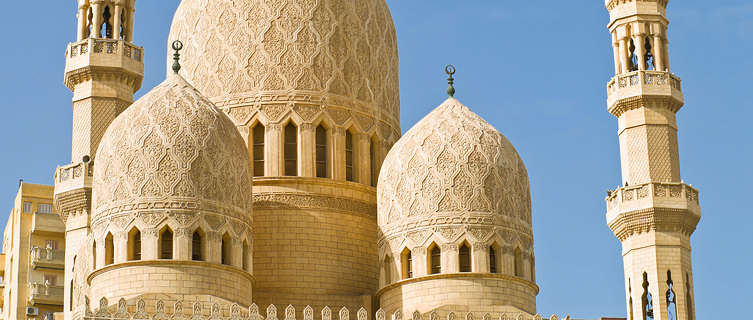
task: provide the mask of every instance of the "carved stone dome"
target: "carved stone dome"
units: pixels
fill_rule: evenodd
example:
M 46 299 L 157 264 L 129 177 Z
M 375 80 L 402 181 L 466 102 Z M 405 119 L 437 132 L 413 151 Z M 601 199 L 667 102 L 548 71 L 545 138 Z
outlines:
M 185 43 L 182 75 L 220 108 L 264 102 L 267 96 L 284 96 L 308 105 L 321 103 L 342 106 L 361 112 L 386 123 L 399 134 L 398 60 L 395 28 L 385 0 L 183 0 L 177 10 L 172 24 L 169 40 L 180 40 Z M 280 114 L 278 105 L 273 114 Z
M 426 242 L 433 237 L 438 244 L 462 242 L 467 234 L 469 242 L 488 243 L 496 240 L 498 246 L 517 247 L 526 252 L 532 252 L 531 202 L 527 172 L 522 160 L 510 142 L 488 123 L 454 98 L 450 98 L 421 120 L 398 141 L 386 157 L 378 183 L 378 222 L 383 238 L 382 245 L 390 245 L 389 251 L 394 252 L 402 247 L 427 246 Z
M 137 101 L 116 118 L 108 128 L 97 151 L 93 182 L 93 211 L 92 224 L 95 229 L 106 220 L 116 219 L 120 216 L 151 214 L 167 211 L 174 215 L 182 212 L 191 216 L 190 220 L 198 214 L 218 216 L 223 220 L 230 218 L 232 224 L 240 224 L 250 229 L 251 187 L 248 152 L 244 142 L 231 120 L 181 77 L 177 75 L 169 75 L 165 81 Z

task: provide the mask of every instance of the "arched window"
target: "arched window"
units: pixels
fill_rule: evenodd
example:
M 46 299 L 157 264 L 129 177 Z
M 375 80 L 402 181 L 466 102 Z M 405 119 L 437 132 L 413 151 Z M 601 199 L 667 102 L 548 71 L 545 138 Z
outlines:
M 408 279 L 413 277 L 412 263 L 413 261 L 412 252 L 407 248 L 405 248 L 401 254 L 402 279 Z
M 297 167 L 298 152 L 297 139 L 297 128 L 292 122 L 285 126 L 284 133 L 284 176 L 298 176 Z
M 159 237 L 159 249 L 160 259 L 173 259 L 173 233 L 171 229 L 166 225 L 161 231 Z
M 429 253 L 429 274 L 438 274 L 442 272 L 441 263 L 441 248 L 435 243 L 430 246 Z
M 203 235 L 200 229 L 198 229 L 193 233 L 192 238 L 191 252 L 192 254 L 192 260 L 197 261 L 203 261 Z
M 119 39 L 121 39 L 125 40 L 127 31 L 126 33 L 127 17 L 127 9 L 123 8 L 121 10 L 120 20 L 121 22 L 120 26 L 120 30 L 117 30 Z
M 139 230 L 135 227 L 131 229 L 128 235 L 128 260 L 130 261 L 141 260 L 141 234 Z
M 242 246 L 242 266 L 243 270 L 248 271 L 249 271 L 249 247 L 248 242 L 244 239 Z
M 112 233 L 108 233 L 108 234 L 105 239 L 105 265 L 110 265 L 114 263 L 114 252 L 113 237 Z
M 384 261 L 383 259 L 384 277 L 384 281 L 385 285 L 389 285 L 392 281 L 392 260 L 389 256 L 385 256 Z
M 103 14 L 104 28 L 105 34 L 105 38 L 112 39 L 113 37 L 113 27 L 111 22 L 112 14 L 110 11 L 110 7 L 106 5 Z
M 635 53 L 636 47 L 634 40 L 630 39 L 632 40 L 629 40 L 629 53 L 628 51 L 629 56 L 629 60 L 630 66 L 629 71 L 634 71 L 638 70 L 638 55 Z
M 464 242 L 459 248 L 459 271 L 462 272 L 471 272 L 471 251 L 470 246 L 466 243 Z
M 642 320 L 654 320 L 654 314 L 652 296 L 648 290 L 649 284 L 648 280 L 647 273 L 643 273 L 643 285 L 642 306 L 642 311 L 643 315 Z
M 316 177 L 323 178 L 328 178 L 327 167 L 328 160 L 327 145 L 327 130 L 323 126 L 319 125 L 316 129 L 315 137 L 316 143 L 316 160 Z
M 644 41 L 645 43 L 645 52 L 644 59 L 646 62 L 647 66 L 647 70 L 655 70 L 655 64 L 654 57 L 652 51 L 653 49 L 651 39 L 650 37 L 646 37 Z
M 253 166 L 254 176 L 259 177 L 264 176 L 265 172 L 265 156 L 264 152 L 265 146 L 265 127 L 260 122 L 252 129 L 252 144 Z
M 355 181 L 354 172 L 354 147 L 353 136 L 350 130 L 346 130 L 345 141 L 345 148 L 346 170 L 346 181 Z
M 523 269 L 522 254 L 520 248 L 515 248 L 514 253 L 514 275 L 518 277 L 523 277 Z
M 372 187 L 376 187 L 378 182 L 378 175 L 379 173 L 377 169 L 377 164 L 378 160 L 376 157 L 376 148 L 375 141 L 374 139 L 370 139 L 369 151 L 370 159 L 370 165 L 371 185 Z
M 688 320 L 693 320 L 694 318 L 693 306 L 693 302 L 691 294 L 692 288 L 689 277 L 689 273 L 686 273 L 685 294 L 686 292 L 686 303 L 685 301 L 687 312 L 687 316 Z
M 667 307 L 668 320 L 677 320 L 677 316 L 676 297 L 673 286 L 673 282 L 671 276 L 671 271 L 667 271 L 667 279 L 668 277 L 667 283 L 668 289 L 665 294 Z
M 95 270 L 96 270 L 97 266 L 97 251 L 96 253 L 97 248 L 96 244 L 96 240 L 95 239 L 92 243 L 92 269 Z
M 493 245 L 492 244 L 489 248 L 489 259 L 490 273 L 498 273 L 497 262 L 497 248 Z
M 221 263 L 225 265 L 230 265 L 231 263 L 232 245 L 232 240 L 227 232 L 222 236 L 221 243 Z

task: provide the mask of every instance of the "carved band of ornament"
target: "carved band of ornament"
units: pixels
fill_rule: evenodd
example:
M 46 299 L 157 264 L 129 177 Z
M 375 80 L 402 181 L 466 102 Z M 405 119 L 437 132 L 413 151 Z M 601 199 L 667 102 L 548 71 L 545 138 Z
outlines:
M 118 215 L 96 220 L 92 224 L 93 233 L 95 238 L 100 239 L 104 239 L 106 231 L 112 232 L 127 231 L 126 228 L 130 226 L 135 226 L 145 230 L 151 229 L 162 224 L 165 220 L 172 230 L 179 233 L 183 230 L 188 230 L 186 235 L 192 234 L 193 230 L 188 228 L 197 224 L 208 232 L 213 231 L 229 230 L 236 237 L 249 236 L 253 230 L 248 218 L 241 220 L 216 214 L 198 214 L 194 212 L 182 214 L 172 212 L 166 213 L 159 211 L 153 212 L 127 213 L 123 213 Z M 159 232 L 155 228 L 155 232 Z
M 532 228 L 530 224 L 520 222 L 520 220 L 510 218 L 497 215 L 492 216 L 488 215 L 472 215 L 463 217 L 445 217 L 425 216 L 420 219 L 414 219 L 379 226 L 386 237 L 391 237 L 403 233 L 423 228 L 445 226 L 465 225 L 467 226 L 474 225 L 492 227 L 505 226 L 514 228 L 515 231 L 524 234 L 532 234 Z
M 635 96 L 623 99 L 616 102 L 610 108 L 609 112 L 618 118 L 625 112 L 643 107 L 650 108 L 661 108 L 676 113 L 684 104 L 668 96 L 640 96 Z
M 96 80 L 106 81 L 109 80 L 115 80 L 133 88 L 134 92 L 140 88 L 143 79 L 143 75 L 129 72 L 128 70 L 124 69 L 113 70 L 112 68 L 106 67 L 87 66 L 78 69 L 66 72 L 64 84 L 71 90 L 74 90 L 76 85 L 87 81 Z
M 622 241 L 633 235 L 644 233 L 651 231 L 668 232 L 679 232 L 689 237 L 694 232 L 700 217 L 696 216 L 688 211 L 681 209 L 659 208 L 651 208 L 620 214 L 613 222 L 608 225 L 618 239 Z
M 699 203 L 698 195 L 698 191 L 688 185 L 681 183 L 647 183 L 649 184 L 638 185 L 620 188 L 610 192 L 606 199 L 608 209 L 612 209 L 621 203 L 647 198 L 651 196 L 655 198 L 673 198 L 678 199 L 683 197 L 690 202 L 697 204 Z
M 331 196 L 316 195 L 292 193 L 266 193 L 262 194 L 253 194 L 254 202 L 254 210 L 268 210 L 272 209 L 276 210 L 283 209 L 306 209 L 333 210 L 342 212 L 363 214 L 372 217 L 376 217 L 377 205 L 354 199 L 342 198 Z
M 244 210 L 240 208 L 223 204 L 213 201 L 198 199 L 177 199 L 173 200 L 168 199 L 164 200 L 154 200 L 150 201 L 146 200 L 136 200 L 132 202 L 117 204 L 104 208 L 96 208 L 93 217 L 92 225 L 99 223 L 104 219 L 125 214 L 130 214 L 134 215 L 140 212 L 147 211 L 151 212 L 156 211 L 160 211 L 168 213 L 174 212 L 178 213 L 188 211 L 193 213 L 216 214 L 236 219 L 245 222 L 250 225 L 248 210 Z

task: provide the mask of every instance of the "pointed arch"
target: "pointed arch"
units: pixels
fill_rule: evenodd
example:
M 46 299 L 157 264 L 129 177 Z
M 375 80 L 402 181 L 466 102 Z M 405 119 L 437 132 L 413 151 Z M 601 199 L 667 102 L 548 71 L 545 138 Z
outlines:
M 159 234 L 158 249 L 159 255 L 159 259 L 173 259 L 174 255 L 173 256 L 174 247 L 173 249 L 174 238 L 174 234 L 171 228 L 166 225 L 160 230 Z
M 97 268 L 97 244 L 96 240 L 93 240 L 92 243 L 92 252 L 91 250 L 92 256 L 92 270 L 96 270 Z
M 292 120 L 283 128 L 284 144 L 283 152 L 284 156 L 284 176 L 298 176 L 298 129 L 296 125 Z
M 355 129 L 351 128 L 345 131 L 345 145 L 346 179 L 348 181 L 354 182 L 356 179 L 356 173 L 355 148 L 354 134 L 352 131 Z
M 501 253 L 500 246 L 495 242 L 493 242 L 489 247 L 489 267 L 490 273 L 499 273 L 501 269 L 500 266 L 501 268 L 500 261 L 501 263 L 500 254 Z
M 471 260 L 471 247 L 467 241 L 463 241 L 459 247 L 458 252 L 458 263 L 460 272 L 471 272 L 472 267 Z
M 105 265 L 110 265 L 114 263 L 114 238 L 111 232 L 108 232 L 107 236 L 105 238 Z
M 523 277 L 523 268 L 522 253 L 519 247 L 514 248 L 514 275 L 517 277 Z
M 642 304 L 642 320 L 654 320 L 653 299 L 651 294 L 649 291 L 649 286 L 648 275 L 644 271 L 643 276 L 643 282 L 642 287 L 643 285 Z
M 113 14 L 112 13 L 109 5 L 106 5 L 103 11 L 102 16 L 103 20 L 104 38 L 112 39 L 113 37 L 113 25 L 111 19 L 113 18 Z
M 438 274 L 442 272 L 441 257 L 441 248 L 434 241 L 429 247 L 427 251 L 428 253 L 428 274 Z
M 252 136 L 250 140 L 251 142 L 251 156 L 253 164 L 253 172 L 255 177 L 260 177 L 265 175 L 265 144 L 266 128 L 261 122 L 257 122 L 253 127 L 251 131 Z
M 142 244 L 141 233 L 139 229 L 134 226 L 128 233 L 128 246 L 127 244 L 128 252 L 128 261 L 136 261 L 141 260 L 142 250 Z
M 232 240 L 228 232 L 223 234 L 221 241 L 221 264 L 228 265 L 232 265 Z
M 672 277 L 671 271 L 668 270 L 667 273 L 667 281 L 666 281 L 668 289 L 665 294 L 665 300 L 667 307 L 667 320 L 678 320 L 677 310 L 676 299 Z
M 201 228 L 197 228 L 192 234 L 191 247 L 191 259 L 195 261 L 204 261 L 204 242 L 205 235 Z
M 413 268 L 412 264 L 413 262 L 413 258 L 411 250 L 406 247 L 401 253 L 401 263 L 402 279 L 409 279 L 413 277 Z

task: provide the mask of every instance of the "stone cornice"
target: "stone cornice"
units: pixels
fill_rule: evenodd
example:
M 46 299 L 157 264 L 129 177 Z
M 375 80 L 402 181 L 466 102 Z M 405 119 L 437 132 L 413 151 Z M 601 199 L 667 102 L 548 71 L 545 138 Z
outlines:
M 527 287 L 535 291 L 537 295 L 540 289 L 536 284 L 528 280 L 510 275 L 494 273 L 448 273 L 446 274 L 436 274 L 413 278 L 404 279 L 381 288 L 377 292 L 375 296 L 378 301 L 383 293 L 392 289 L 419 282 L 441 279 L 466 279 L 470 278 L 477 279 L 487 279 L 513 282 Z
M 143 76 L 142 74 L 131 72 L 124 68 L 100 66 L 92 66 L 87 66 L 66 72 L 65 76 L 64 83 L 72 92 L 78 84 L 89 81 L 96 80 L 111 80 L 118 81 L 132 88 L 134 93 L 140 89 L 142 84 Z
M 687 210 L 670 208 L 649 208 L 621 214 L 608 225 L 618 239 L 622 241 L 635 234 L 645 233 L 650 231 L 669 232 L 679 232 L 685 235 L 690 236 L 695 230 L 700 218 Z

